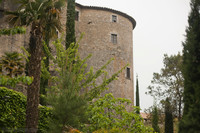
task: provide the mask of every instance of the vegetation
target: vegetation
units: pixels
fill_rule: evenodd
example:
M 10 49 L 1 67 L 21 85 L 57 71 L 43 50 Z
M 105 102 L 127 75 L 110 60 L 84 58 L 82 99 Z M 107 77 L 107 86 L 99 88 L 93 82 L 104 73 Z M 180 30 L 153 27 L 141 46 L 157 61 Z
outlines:
M 20 54 L 16 52 L 12 52 L 10 53 L 6 52 L 2 57 L 0 60 L 0 74 L 5 75 L 11 77 L 16 77 L 23 74 L 24 72 L 24 66 L 23 59 L 20 55 Z
M 52 106 L 53 110 L 53 115 L 56 119 L 51 121 L 52 125 L 51 131 L 58 130 L 62 131 L 71 129 L 70 127 L 76 128 L 80 128 L 80 123 L 87 119 L 85 119 L 86 106 L 88 102 L 93 100 L 93 99 L 98 97 L 104 90 L 108 89 L 106 86 L 112 81 L 116 79 L 117 75 L 127 66 L 120 70 L 112 76 L 108 78 L 105 69 L 106 67 L 112 60 L 109 61 L 98 70 L 94 74 L 92 66 L 89 71 L 86 71 L 87 64 L 85 62 L 92 56 L 90 55 L 84 59 L 81 59 L 78 53 L 78 49 L 79 45 L 72 43 L 68 49 L 66 50 L 62 44 L 61 45 L 62 40 L 58 40 L 53 43 L 56 51 L 56 59 L 48 50 L 47 46 L 45 46 L 45 50 L 47 50 L 48 55 L 53 62 L 52 66 L 57 66 L 55 70 L 58 74 L 58 76 L 50 76 L 49 78 L 53 84 L 47 97 L 48 103 Z M 103 82 L 97 86 L 96 79 L 102 75 L 104 75 Z M 49 71 L 41 70 L 47 72 Z
M 60 11 L 59 13 L 60 8 L 59 4 L 59 0 L 53 1 L 55 0 L 37 0 L 29 2 L 29 0 L 23 0 L 19 1 L 19 6 L 18 11 L 10 12 L 8 10 L 7 14 L 9 14 L 10 19 L 10 23 L 14 25 L 15 26 L 29 26 L 31 27 L 30 38 L 29 46 L 30 52 L 30 59 L 28 69 L 28 74 L 29 76 L 34 78 L 34 80 L 27 90 L 27 101 L 26 122 L 26 128 L 29 129 L 37 129 L 38 121 L 38 112 L 39 98 L 40 82 L 41 68 L 42 50 L 42 46 L 43 42 L 42 38 L 44 38 L 44 33 L 46 24 L 50 22 L 48 18 L 55 18 L 51 20 L 51 22 L 55 21 L 54 24 L 58 24 L 59 23 L 56 23 L 60 21 L 59 16 Z M 27 132 L 32 132 L 29 130 L 27 130 Z M 53 26 L 57 27 L 56 25 Z
M 167 98 L 165 104 L 165 133 L 173 133 L 174 132 L 173 129 L 174 129 L 173 126 L 173 122 L 172 109 L 171 105 L 169 101 L 169 98 Z
M 184 81 L 184 108 L 183 117 L 180 124 L 179 131 L 181 133 L 189 133 L 200 132 L 200 110 L 199 112 L 200 106 L 200 68 L 200 17 L 200 1 L 198 0 L 191 0 L 190 7 L 191 5 L 191 11 L 189 15 L 188 20 L 189 25 L 186 30 L 186 39 L 184 43 L 183 44 L 184 48 L 183 49 L 183 75 L 185 80 Z
M 65 39 L 66 43 L 66 49 L 68 49 L 71 43 L 76 42 L 75 31 L 75 0 L 67 0 L 68 4 L 67 2 L 67 14 L 66 29 L 66 41 Z
M 133 107 L 131 112 L 127 111 L 128 106 L 130 110 L 130 107 L 131 101 L 123 98 L 114 98 L 112 94 L 110 93 L 109 93 L 90 104 L 88 109 L 87 114 L 89 117 L 89 127 L 86 127 L 86 132 L 92 132 L 97 130 L 104 129 L 108 131 L 114 131 L 114 129 L 119 132 L 120 130 L 125 132 L 129 132 L 136 133 L 134 132 L 141 133 L 149 133 L 153 131 L 152 129 L 144 126 L 143 124 L 143 120 L 140 115 L 136 113 L 139 109 L 140 108 L 134 107 Z
M 22 27 L 21 27 L 15 26 L 17 27 L 6 29 L 0 29 L 0 36 L 3 35 L 10 35 L 21 34 L 25 34 L 26 32 L 26 28 Z
M 139 94 L 139 87 L 138 78 L 137 76 L 136 83 L 136 106 L 139 107 L 140 107 Z M 137 113 L 140 114 L 140 113 L 139 109 Z
M 159 133 L 160 131 L 158 123 L 159 120 L 157 107 L 155 104 L 153 109 L 152 116 L 152 127 L 154 130 L 154 131 Z
M 164 68 L 162 68 L 160 73 L 155 73 L 153 74 L 153 78 L 151 82 L 154 85 L 150 85 L 148 88 L 148 92 L 147 93 L 156 98 L 162 101 L 160 102 L 164 105 L 165 103 L 164 102 L 167 97 L 170 97 L 170 103 L 172 103 L 173 111 L 174 115 L 179 117 L 179 121 L 182 115 L 183 101 L 183 84 L 182 65 L 182 56 L 178 53 L 177 55 L 174 55 L 168 56 L 166 53 L 163 60 Z
M 24 132 L 25 130 L 25 125 L 26 107 L 26 98 L 22 93 L 14 91 L 15 90 L 8 89 L 4 87 L 0 87 L 0 128 L 0 132 Z M 43 133 L 44 133 L 47 131 L 49 122 L 48 123 L 48 118 L 51 117 L 51 109 L 47 107 L 41 106 L 39 106 L 39 119 L 38 132 Z

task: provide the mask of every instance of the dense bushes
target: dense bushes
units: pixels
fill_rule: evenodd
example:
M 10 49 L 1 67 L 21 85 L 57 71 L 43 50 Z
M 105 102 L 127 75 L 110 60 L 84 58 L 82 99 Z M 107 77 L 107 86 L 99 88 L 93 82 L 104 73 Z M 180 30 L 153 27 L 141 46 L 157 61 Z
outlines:
M 0 132 L 5 131 L 7 132 L 12 131 L 24 131 L 25 129 L 25 124 L 26 106 L 26 95 L 25 97 L 22 93 L 14 91 L 15 90 L 8 89 L 4 87 L 0 87 L 0 128 Z M 39 111 L 40 116 L 39 119 L 38 132 L 41 133 L 45 132 L 48 128 L 48 119 L 51 115 L 51 109 L 47 107 L 43 106 L 41 106 L 39 107 L 40 113 Z
M 26 98 L 22 93 L 11 90 L 4 87 L 1 87 L 0 90 L 0 125 L 0 130 L 11 129 L 24 128 L 24 118 L 26 110 L 25 111 L 26 105 Z

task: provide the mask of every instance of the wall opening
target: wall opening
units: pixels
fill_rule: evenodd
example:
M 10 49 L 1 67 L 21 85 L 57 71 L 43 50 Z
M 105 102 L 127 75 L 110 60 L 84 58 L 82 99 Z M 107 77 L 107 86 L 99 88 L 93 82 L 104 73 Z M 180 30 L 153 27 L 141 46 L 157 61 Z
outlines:
M 112 15 L 112 22 L 117 22 L 117 16 L 116 15 Z
M 117 44 L 117 34 L 111 34 L 111 41 L 113 44 Z
M 131 77 L 130 68 L 128 66 L 126 69 L 126 77 L 127 79 L 131 79 Z

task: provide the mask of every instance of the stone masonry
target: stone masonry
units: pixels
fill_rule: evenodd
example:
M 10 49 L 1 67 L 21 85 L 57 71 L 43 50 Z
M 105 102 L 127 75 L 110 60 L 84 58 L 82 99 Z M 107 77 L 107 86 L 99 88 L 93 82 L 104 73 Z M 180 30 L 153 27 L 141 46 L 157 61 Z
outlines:
M 133 29 L 135 28 L 136 24 L 135 20 L 127 14 L 112 9 L 99 7 L 84 6 L 76 3 L 76 12 L 77 16 L 76 25 L 76 35 L 79 39 L 80 34 L 84 32 L 84 36 L 80 43 L 79 51 L 82 58 L 88 56 L 88 54 L 92 54 L 92 57 L 87 61 L 88 66 L 93 66 L 94 71 L 98 69 L 108 61 L 109 59 L 114 58 L 115 60 L 111 62 L 107 68 L 108 76 L 110 76 L 119 70 L 123 67 L 128 63 L 130 65 L 118 76 L 118 80 L 114 81 L 109 85 L 109 90 L 105 93 L 111 92 L 116 97 L 121 97 L 131 99 L 129 100 L 134 101 L 133 68 Z M 0 36 L 0 57 L 6 52 L 17 51 L 21 53 L 20 46 L 28 46 L 29 36 L 29 28 L 26 34 L 24 35 L 4 36 Z M 13 0 L 4 0 L 0 6 L 0 28 L 8 28 L 10 27 L 5 18 L 2 12 L 9 9 L 14 11 L 15 5 L 8 3 Z M 65 31 L 66 15 L 66 6 L 62 10 L 61 17 L 64 31 Z M 101 80 L 99 78 L 99 83 Z

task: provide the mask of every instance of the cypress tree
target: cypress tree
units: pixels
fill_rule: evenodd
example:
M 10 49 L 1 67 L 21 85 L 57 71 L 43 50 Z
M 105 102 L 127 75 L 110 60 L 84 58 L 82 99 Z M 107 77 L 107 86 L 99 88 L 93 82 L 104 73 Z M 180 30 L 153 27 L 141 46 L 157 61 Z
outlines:
M 189 25 L 186 30 L 186 40 L 183 44 L 183 75 L 185 80 L 184 81 L 184 108 L 183 117 L 180 123 L 179 130 L 180 133 L 195 133 L 200 132 L 200 0 L 191 0 L 190 7 L 191 5 L 191 11 L 189 15 L 188 20 Z
M 76 41 L 75 34 L 75 0 L 67 0 L 68 4 L 67 2 L 67 14 L 66 29 L 66 49 L 68 49 L 71 43 L 75 42 Z
M 139 107 L 140 107 L 139 94 L 139 88 L 138 77 L 137 75 L 136 84 L 136 106 Z M 138 109 L 137 113 L 140 114 L 140 111 Z
M 158 115 L 158 111 L 156 106 L 154 104 L 152 115 L 152 127 L 154 130 L 154 131 L 159 133 L 160 131 L 158 124 L 159 119 Z
M 166 98 L 165 105 L 165 133 L 173 133 L 173 120 L 172 111 L 172 107 L 170 103 L 169 98 Z

